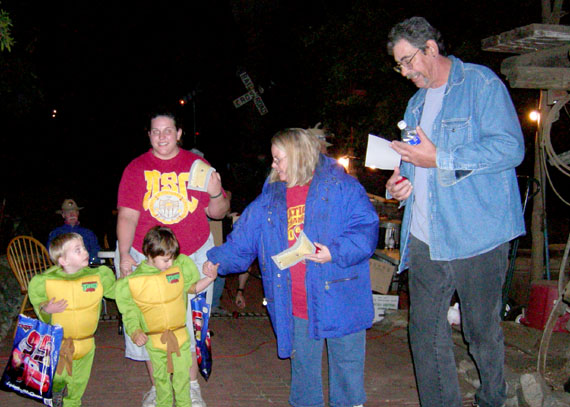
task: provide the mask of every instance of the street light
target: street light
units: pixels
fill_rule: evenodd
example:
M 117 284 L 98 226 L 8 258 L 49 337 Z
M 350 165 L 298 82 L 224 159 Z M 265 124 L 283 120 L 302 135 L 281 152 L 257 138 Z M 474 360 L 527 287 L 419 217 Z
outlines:
M 529 119 L 532 121 L 539 122 L 540 118 L 540 113 L 538 111 L 534 110 L 529 113 Z

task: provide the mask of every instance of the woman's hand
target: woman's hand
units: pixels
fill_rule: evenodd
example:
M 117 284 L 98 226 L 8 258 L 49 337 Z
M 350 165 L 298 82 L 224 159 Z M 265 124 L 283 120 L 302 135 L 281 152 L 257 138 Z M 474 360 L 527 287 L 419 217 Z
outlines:
M 226 215 L 230 208 L 230 203 L 228 197 L 224 196 L 224 192 L 222 187 L 221 178 L 218 172 L 213 172 L 210 177 L 209 184 L 208 182 L 207 192 L 210 196 L 210 200 L 208 205 L 205 209 L 207 216 L 213 219 L 222 219 Z
M 219 263 L 218 263 L 214 265 L 211 261 L 207 260 L 203 265 L 203 269 L 202 271 L 205 276 L 209 278 L 214 279 L 217 277 L 217 272 L 219 265 Z
M 326 263 L 332 260 L 332 258 L 329 250 L 327 246 L 324 245 L 314 241 L 314 245 L 318 248 L 314 254 L 306 255 L 305 258 L 306 260 L 310 260 L 317 263 L 322 263 L 320 264 Z
M 210 197 L 217 196 L 222 192 L 221 175 L 217 172 L 213 172 L 210 177 L 209 182 L 207 187 L 207 191 L 210 196 Z
M 408 198 L 411 194 L 413 187 L 410 181 L 406 178 L 400 175 L 399 167 L 396 167 L 392 175 L 388 180 L 386 184 L 386 188 L 387 190 L 393 198 L 399 200 L 397 201 L 402 201 Z
M 130 254 L 127 253 L 123 255 L 120 255 L 120 273 L 121 277 L 125 277 L 132 273 L 134 267 L 138 265 Z

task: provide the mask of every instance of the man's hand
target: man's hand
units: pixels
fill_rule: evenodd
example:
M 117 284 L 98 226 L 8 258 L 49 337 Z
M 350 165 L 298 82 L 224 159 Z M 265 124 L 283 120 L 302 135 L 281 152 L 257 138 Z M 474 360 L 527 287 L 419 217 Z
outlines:
M 391 146 L 394 150 L 402 156 L 402 160 L 410 163 L 416 166 L 426 168 L 434 168 L 437 166 L 436 161 L 436 147 L 426 135 L 421 128 L 417 125 L 416 130 L 421 143 L 416 145 L 410 145 L 404 142 L 398 141 L 392 141 Z
M 55 301 L 55 297 L 51 299 L 47 303 L 41 306 L 41 310 L 46 313 L 50 314 L 59 313 L 63 312 L 67 307 L 68 305 L 67 301 L 64 299 L 58 300 L 60 301 Z
M 409 197 L 413 189 L 411 182 L 406 178 L 400 175 L 399 167 L 396 167 L 392 175 L 388 180 L 386 184 L 386 188 L 387 190 L 393 198 L 399 201 L 403 201 Z
M 246 304 L 245 299 L 243 295 L 242 291 L 237 291 L 237 293 L 235 299 L 235 303 L 238 308 L 243 309 L 245 308 Z

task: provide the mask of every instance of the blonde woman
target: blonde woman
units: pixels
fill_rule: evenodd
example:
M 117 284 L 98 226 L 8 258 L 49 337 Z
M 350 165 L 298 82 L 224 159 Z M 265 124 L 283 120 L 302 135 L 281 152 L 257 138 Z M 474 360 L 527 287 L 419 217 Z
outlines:
M 361 406 L 365 402 L 364 381 L 365 331 L 372 324 L 373 310 L 368 261 L 376 246 L 378 234 L 378 218 L 362 186 L 331 159 L 320 153 L 321 144 L 315 136 L 302 129 L 287 129 L 277 133 L 272 139 L 271 151 L 273 158 L 272 169 L 261 194 L 243 213 L 224 245 L 209 250 L 204 268 L 219 268 L 219 274 L 235 273 L 247 269 L 257 256 L 259 260 L 268 312 L 277 338 L 278 357 L 291 359 L 291 385 L 289 402 L 293 406 L 324 406 L 321 372 L 323 344 L 327 342 L 329 369 L 329 403 L 335 406 Z M 287 268 L 278 267 L 272 258 L 295 244 L 302 231 L 316 247 L 316 253 L 305 256 L 305 260 Z

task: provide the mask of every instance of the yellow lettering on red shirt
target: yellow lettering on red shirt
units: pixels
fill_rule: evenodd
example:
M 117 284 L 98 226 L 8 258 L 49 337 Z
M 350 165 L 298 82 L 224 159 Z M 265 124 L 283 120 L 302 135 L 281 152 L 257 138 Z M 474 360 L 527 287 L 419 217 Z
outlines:
M 299 235 L 302 230 L 302 226 L 304 222 L 305 212 L 305 205 L 299 205 L 287 209 L 287 213 L 288 225 L 288 241 L 295 241 Z
M 143 203 L 143 208 L 148 211 L 148 203 L 153 194 L 160 191 L 160 172 L 156 170 L 146 171 L 145 170 L 144 175 L 147 184 L 146 189 L 147 191 L 144 196 Z
M 181 193 L 178 189 L 178 178 L 176 173 L 172 172 L 168 173 L 166 173 L 162 174 L 161 179 L 162 188 L 161 189 L 162 191 L 167 190 L 177 193 Z
M 198 207 L 198 199 L 192 196 L 188 199 L 186 187 L 189 174 L 187 173 L 176 174 L 175 172 L 170 172 L 162 174 L 158 170 L 144 171 L 146 183 L 146 192 L 143 199 L 143 209 L 149 211 L 152 217 L 164 224 L 174 224 L 183 220 L 189 213 L 193 213 Z

